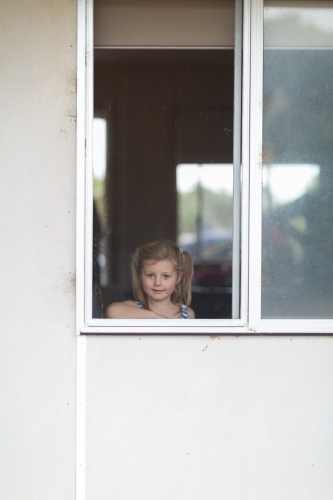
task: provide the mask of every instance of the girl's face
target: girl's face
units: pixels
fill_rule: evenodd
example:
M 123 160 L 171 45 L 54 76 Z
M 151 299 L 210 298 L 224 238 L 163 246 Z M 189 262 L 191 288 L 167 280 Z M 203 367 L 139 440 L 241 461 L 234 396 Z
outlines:
M 176 285 L 181 279 L 182 275 L 175 270 L 173 263 L 169 260 L 162 260 L 160 261 L 144 261 L 143 267 L 141 273 L 141 280 L 142 286 L 149 299 L 156 301 L 162 301 L 170 298 L 174 290 Z

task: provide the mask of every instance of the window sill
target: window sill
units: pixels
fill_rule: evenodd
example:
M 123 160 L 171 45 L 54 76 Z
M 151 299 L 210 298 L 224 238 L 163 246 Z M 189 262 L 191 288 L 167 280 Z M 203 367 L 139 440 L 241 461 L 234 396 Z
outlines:
M 260 320 L 255 328 L 248 325 L 239 320 L 214 320 L 210 319 L 204 320 L 186 320 L 186 325 L 184 325 L 184 320 L 146 320 L 112 319 L 94 319 L 80 327 L 80 335 L 136 335 L 140 334 L 149 335 L 208 335 L 212 336 L 227 335 L 286 335 L 290 334 L 305 335 L 333 335 L 333 319 L 286 319 Z

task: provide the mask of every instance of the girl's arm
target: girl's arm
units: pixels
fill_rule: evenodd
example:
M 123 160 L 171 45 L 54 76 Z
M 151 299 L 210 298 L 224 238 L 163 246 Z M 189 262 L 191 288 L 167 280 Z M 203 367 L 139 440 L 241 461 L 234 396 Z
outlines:
M 140 308 L 136 302 L 132 301 L 126 301 L 122 302 L 116 302 L 109 305 L 106 311 L 106 318 L 121 319 L 162 319 L 162 316 L 157 314 L 152 311 L 146 309 Z

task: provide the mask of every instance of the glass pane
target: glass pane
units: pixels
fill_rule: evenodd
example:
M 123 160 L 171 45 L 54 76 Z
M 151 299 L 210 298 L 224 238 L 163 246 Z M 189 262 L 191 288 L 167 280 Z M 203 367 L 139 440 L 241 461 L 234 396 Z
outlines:
M 263 132 L 263 203 L 262 318 L 333 318 L 333 272 L 332 259 L 333 237 L 333 112 L 333 1 L 308 2 L 298 1 L 266 1 L 264 9 L 264 77 Z
M 198 318 L 231 318 L 232 183 L 234 90 L 234 2 L 221 0 L 182 0 L 178 3 L 161 1 L 121 2 L 105 0 L 96 0 L 95 5 L 94 105 L 96 124 L 94 150 L 103 149 L 106 154 L 104 170 L 97 165 L 100 155 L 94 152 L 94 261 L 94 317 L 102 317 L 107 306 L 112 302 L 132 299 L 130 268 L 131 255 L 139 246 L 157 239 L 177 240 L 194 255 L 196 279 L 193 287 L 192 306 Z M 178 185 L 180 168 L 189 164 L 200 170 L 200 177 L 193 169 L 185 174 L 189 183 L 197 186 L 189 214 L 184 213 L 186 193 Z M 177 33 L 177 38 L 166 40 L 166 27 L 161 34 L 156 28 L 163 9 L 168 11 L 165 21 L 170 33 Z M 208 36 L 196 39 L 203 47 L 189 47 L 193 41 L 193 24 L 200 22 L 201 12 L 201 33 Z M 201 249 L 199 253 L 186 240 L 185 232 L 197 235 Z M 120 19 L 123 30 L 114 31 L 104 28 L 113 26 L 114 19 Z M 98 124 L 101 117 L 105 123 L 105 137 L 103 142 Z M 201 217 L 200 231 L 196 233 L 199 221 L 190 220 L 193 214 Z M 200 269 L 207 279 L 198 279 Z M 223 31 L 223 23 L 228 23 L 228 31 Z M 135 20 L 137 35 L 132 29 Z M 113 39 L 104 38 L 108 33 L 112 35 Z M 187 222 L 182 230 L 183 221 L 187 216 Z

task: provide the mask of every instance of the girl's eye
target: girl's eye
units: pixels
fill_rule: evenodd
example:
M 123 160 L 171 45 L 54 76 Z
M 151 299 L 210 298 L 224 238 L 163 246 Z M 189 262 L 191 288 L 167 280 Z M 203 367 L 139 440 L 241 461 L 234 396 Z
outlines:
M 152 278 L 153 276 L 153 275 L 149 273 L 146 275 L 148 278 Z
M 170 278 L 170 275 L 164 275 L 165 280 L 166 279 Z

